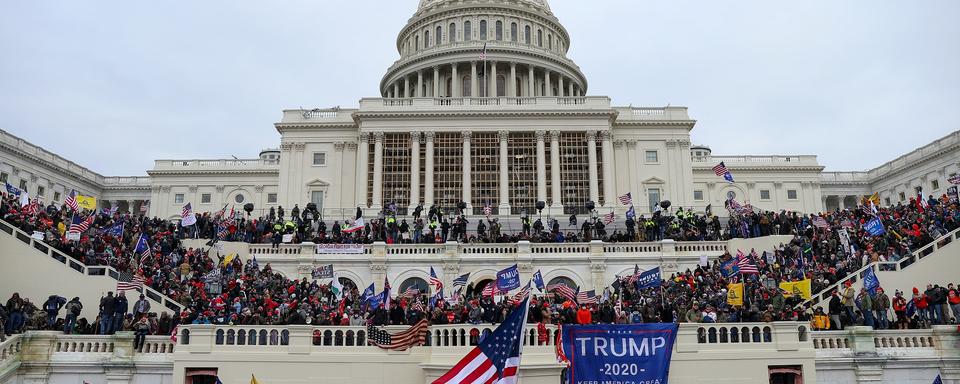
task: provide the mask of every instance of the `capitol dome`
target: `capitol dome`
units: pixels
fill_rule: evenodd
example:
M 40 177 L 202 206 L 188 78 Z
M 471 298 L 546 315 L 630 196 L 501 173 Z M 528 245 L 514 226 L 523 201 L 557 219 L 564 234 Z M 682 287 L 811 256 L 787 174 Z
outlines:
M 397 49 L 400 57 L 387 71 L 380 84 L 381 95 L 385 98 L 455 98 L 532 97 L 570 97 L 586 95 L 587 81 L 577 65 L 566 56 L 570 42 L 569 34 L 552 12 L 546 0 L 420 0 L 417 10 L 397 36 Z

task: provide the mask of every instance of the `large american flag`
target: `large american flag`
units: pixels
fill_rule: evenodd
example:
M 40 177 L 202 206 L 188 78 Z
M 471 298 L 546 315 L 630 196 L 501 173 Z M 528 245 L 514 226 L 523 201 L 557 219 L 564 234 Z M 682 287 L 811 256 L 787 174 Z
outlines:
M 119 272 L 119 273 L 116 291 L 119 292 L 130 290 L 141 290 L 145 281 L 143 277 L 139 275 L 135 275 L 125 272 Z
M 633 275 L 629 276 L 627 280 L 628 284 L 635 284 L 637 280 L 638 280 L 641 273 L 640 272 L 639 267 L 636 263 L 635 265 L 635 269 Z
M 515 309 L 491 334 L 487 335 L 479 345 L 474 348 L 465 356 L 449 371 L 432 383 L 436 384 L 490 383 L 507 384 L 516 384 L 518 380 L 519 367 L 521 362 L 521 349 L 528 306 L 526 300 Z
M 724 163 L 725 162 L 720 162 L 719 164 L 714 167 L 713 166 L 713 170 L 717 176 L 723 176 L 727 173 L 729 172 Z
M 35 215 L 39 214 L 41 210 L 40 205 L 37 199 L 28 202 L 23 208 L 23 213 L 27 215 Z
M 615 218 L 615 214 L 612 210 L 610 213 L 603 216 L 603 221 L 605 225 L 609 225 L 614 222 Z
M 430 267 L 430 279 L 429 284 L 433 286 L 434 287 L 436 291 L 438 291 L 442 289 L 444 285 L 442 281 L 438 278 L 434 271 L 433 267 Z
M 68 232 L 75 233 L 82 233 L 89 229 L 93 222 L 94 215 L 91 215 L 82 220 L 79 214 L 75 214 L 72 219 Z
M 368 326 L 368 343 L 387 350 L 405 350 L 411 347 L 424 344 L 428 329 L 428 323 L 426 319 L 421 319 L 420 321 L 406 330 L 396 334 L 392 334 L 378 327 L 372 325 Z
M 738 250 L 737 255 L 737 262 L 739 270 L 741 274 L 759 274 L 759 271 L 755 263 L 746 256 L 745 256 L 743 252 Z
M 76 199 L 76 194 L 77 194 L 75 190 L 73 190 L 68 197 L 64 200 L 64 204 L 70 208 L 75 211 L 79 211 L 79 206 Z
M 418 288 L 414 287 L 410 287 L 406 289 L 406 291 L 401 295 L 403 296 L 410 297 L 414 297 L 420 294 L 420 290 Z
M 577 293 L 576 298 L 577 303 L 582 305 L 585 304 L 598 304 L 598 298 L 596 295 L 594 290 L 589 291 L 582 291 Z
M 529 295 L 531 291 L 531 285 L 528 281 L 528 284 L 517 293 L 510 299 L 511 302 L 516 304 L 525 301 Z
M 572 301 L 576 301 L 576 292 L 571 288 L 565 284 L 561 283 L 557 283 L 546 287 L 547 291 L 553 291 L 563 297 L 568 299 Z
M 482 296 L 493 296 L 497 294 L 496 282 L 495 281 L 491 281 L 486 285 L 482 291 Z
M 622 205 L 627 206 L 632 205 L 632 196 L 630 192 L 629 192 L 624 195 L 618 197 L 619 200 Z

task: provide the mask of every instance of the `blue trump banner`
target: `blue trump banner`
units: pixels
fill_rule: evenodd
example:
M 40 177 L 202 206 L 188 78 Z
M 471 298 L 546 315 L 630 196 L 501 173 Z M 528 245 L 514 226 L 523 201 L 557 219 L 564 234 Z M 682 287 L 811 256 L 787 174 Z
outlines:
M 568 378 L 570 384 L 623 383 L 667 383 L 672 351 L 678 328 L 678 324 L 633 324 L 631 325 L 567 325 L 563 327 L 562 336 L 563 351 L 570 363 Z
M 661 283 L 661 271 L 659 267 L 646 271 L 640 274 L 636 282 L 637 289 L 641 289 L 655 288 L 660 287 Z
M 877 289 L 880 285 L 879 279 L 876 275 L 873 266 L 865 270 L 862 278 L 863 280 L 863 286 L 871 295 L 875 295 Z
M 497 290 L 503 292 L 507 292 L 513 289 L 520 287 L 520 277 L 516 263 L 515 265 L 500 271 L 497 274 Z
M 872 236 L 876 236 L 881 235 L 885 233 L 885 229 L 880 219 L 875 217 L 864 225 L 864 229 Z

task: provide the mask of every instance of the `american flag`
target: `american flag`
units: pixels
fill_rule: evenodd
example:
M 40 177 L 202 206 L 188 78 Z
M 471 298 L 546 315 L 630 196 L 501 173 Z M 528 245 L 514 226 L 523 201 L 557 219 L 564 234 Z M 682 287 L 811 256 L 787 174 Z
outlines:
M 955 185 L 960 185 L 960 174 L 948 178 L 948 182 Z
M 64 204 L 70 208 L 75 211 L 79 211 L 79 206 L 76 199 L 76 194 L 77 194 L 75 190 L 73 190 L 68 197 L 64 200 Z
M 149 201 L 145 202 L 146 203 L 141 204 L 140 211 L 141 213 L 145 213 L 148 211 L 149 207 Z
M 603 216 L 603 221 L 605 225 L 608 225 L 614 222 L 615 218 L 615 215 L 613 211 L 612 211 L 608 214 Z
M 429 284 L 433 286 L 437 292 L 438 291 L 441 290 L 444 286 L 442 281 L 438 278 L 432 266 L 430 268 L 430 275 Z
M 624 195 L 618 197 L 619 200 L 622 205 L 627 206 L 632 205 L 632 196 L 629 192 Z
M 492 214 L 492 207 L 489 203 L 485 205 L 483 209 L 484 215 L 489 218 Z
M 639 278 L 640 274 L 639 266 L 635 264 L 635 269 L 633 275 L 629 276 L 627 280 L 628 284 L 635 284 L 636 282 Z
M 23 207 L 23 213 L 27 215 L 35 215 L 39 214 L 41 210 L 40 205 L 37 199 L 34 199 L 24 206 Z
M 141 290 L 145 281 L 143 277 L 139 275 L 133 275 L 129 273 L 125 272 L 119 272 L 118 280 L 116 289 L 118 293 L 119 292 L 130 290 Z
M 755 263 L 746 256 L 743 252 L 738 250 L 737 255 L 737 262 L 739 270 L 741 274 L 759 274 L 759 271 Z
M 82 233 L 89 229 L 93 222 L 94 215 L 91 215 L 82 220 L 79 214 L 75 214 L 72 219 L 68 232 L 75 233 Z
M 510 301 L 513 303 L 518 304 L 526 300 L 529 295 L 531 291 L 531 285 L 528 281 L 528 284 L 512 297 Z
M 598 304 L 598 299 L 596 295 L 594 290 L 589 291 L 584 291 L 576 293 L 576 300 L 578 304 Z
M 491 281 L 486 285 L 482 291 L 482 295 L 485 296 L 493 296 L 497 294 L 498 292 L 496 287 L 496 283 L 495 281 Z
M 526 300 L 522 305 L 517 307 L 491 334 L 487 335 L 479 345 L 474 348 L 446 373 L 438 379 L 432 384 L 488 383 L 514 384 L 518 382 L 519 367 L 521 362 L 521 349 L 528 306 Z
M 734 181 L 732 175 L 723 162 L 721 162 L 713 168 L 713 170 L 717 176 L 723 177 L 727 181 L 732 183 Z
M 190 226 L 196 223 L 196 217 L 193 213 L 191 203 L 188 203 L 183 206 L 181 214 L 181 226 Z
M 410 287 L 406 289 L 406 290 L 403 294 L 403 296 L 410 297 L 414 297 L 420 294 L 420 290 L 418 288 L 414 287 Z
M 482 60 L 486 60 L 487 48 L 486 44 L 484 44 L 481 54 L 479 55 L 479 59 Z
M 372 325 L 368 326 L 368 343 L 386 350 L 406 350 L 412 347 L 424 344 L 426 339 L 426 335 L 428 332 L 428 323 L 426 319 L 422 319 L 417 323 L 406 330 L 396 334 L 392 334 L 378 327 Z
M 470 273 L 469 273 L 462 275 L 453 280 L 453 287 L 465 287 L 467 284 L 468 278 L 469 280 Z
M 553 291 L 563 297 L 568 299 L 572 301 L 576 301 L 576 292 L 565 284 L 561 283 L 557 283 L 546 287 L 548 291 Z
M 229 233 L 228 227 L 226 226 L 224 222 L 219 222 L 218 227 L 217 236 L 219 240 L 224 240 L 227 236 Z
M 823 217 L 819 216 L 814 216 L 812 220 L 813 225 L 818 228 L 825 229 L 829 229 L 829 225 Z
M 141 259 L 140 263 L 143 264 L 151 255 L 151 249 L 147 240 L 147 237 L 145 233 L 141 233 L 139 237 L 136 245 L 134 251 L 135 253 L 140 255 Z
M 943 382 L 941 377 L 942 376 L 938 374 L 936 378 L 935 379 L 932 384 L 943 384 Z

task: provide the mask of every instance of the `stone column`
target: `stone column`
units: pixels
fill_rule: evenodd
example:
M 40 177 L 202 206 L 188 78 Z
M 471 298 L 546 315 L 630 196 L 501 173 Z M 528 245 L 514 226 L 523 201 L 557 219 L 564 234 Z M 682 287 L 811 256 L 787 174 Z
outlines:
M 538 201 L 547 202 L 547 184 L 546 165 L 545 142 L 546 131 L 540 130 L 536 131 L 537 149 L 537 197 Z
M 509 165 L 508 152 L 509 130 L 499 130 L 499 185 L 499 215 L 507 215 L 510 213 L 509 192 Z
M 136 206 L 135 208 L 136 201 L 134 200 L 129 200 L 127 201 L 128 205 L 128 212 L 131 213 L 135 213 L 136 211 Z M 199 205 L 199 200 L 198 203 Z
M 560 156 L 560 147 L 559 143 L 560 135 L 560 131 L 556 130 L 551 131 L 551 162 L 552 198 L 553 202 L 552 207 L 559 209 L 562 205 L 561 189 Z
M 472 174 L 471 155 L 471 145 L 472 131 L 461 131 L 463 143 L 462 156 L 462 201 L 466 203 L 468 208 L 472 207 L 472 200 L 471 191 L 472 183 L 471 178 Z
M 415 97 L 425 97 L 424 92 L 425 91 L 424 86 L 424 80 L 423 71 L 418 69 L 417 74 L 417 88 L 415 92 Z
M 551 85 L 550 77 L 550 73 L 549 70 L 545 70 L 544 73 L 544 96 L 554 96 Z
M 393 97 L 391 98 L 399 98 L 399 84 L 398 82 L 394 82 L 392 87 L 393 91 L 391 96 Z
M 471 65 L 471 97 L 480 97 L 479 90 L 479 84 L 477 72 L 477 62 L 472 60 Z
M 451 97 L 463 97 L 460 89 L 461 81 L 458 75 L 458 63 L 452 63 L 451 66 L 451 70 L 452 84 L 451 89 L 452 93 Z
M 440 97 L 440 71 L 439 66 L 434 66 L 433 69 L 433 97 L 436 98 Z
M 412 96 L 411 92 L 410 81 L 409 76 L 404 76 L 404 98 L 409 98 Z
M 411 132 L 411 178 L 410 197 L 409 204 L 411 213 L 419 202 L 420 196 L 420 156 L 421 134 L 420 132 Z
M 563 77 L 562 75 L 558 75 L 558 92 L 557 96 L 559 97 L 563 97 L 564 95 L 564 86 Z
M 574 82 L 571 80 L 568 84 L 569 92 L 568 92 L 570 96 L 578 96 L 573 92 L 575 91 Z
M 435 132 L 429 131 L 424 133 L 424 137 L 426 145 L 425 153 L 426 157 L 425 162 L 425 177 L 424 183 L 425 187 L 424 194 L 424 198 L 425 206 L 429 208 L 434 202 L 434 142 Z
M 528 92 L 528 96 L 533 97 L 537 96 L 535 88 L 535 74 L 533 65 L 528 65 L 528 86 L 529 90 Z
M 374 132 L 374 137 L 375 141 L 374 146 L 374 161 L 373 184 L 372 208 L 378 209 L 382 208 L 383 159 L 383 150 L 384 132 Z
M 516 84 L 516 63 L 511 61 L 510 66 L 510 75 L 508 88 L 509 92 L 508 96 L 513 97 L 519 97 L 518 90 Z
M 363 208 L 367 208 L 367 194 L 368 182 L 367 182 L 369 155 L 369 132 L 361 132 L 359 138 L 356 167 L 357 181 L 356 192 L 357 190 L 356 201 L 356 205 Z
M 589 199 L 599 205 L 599 196 L 598 169 L 596 151 L 596 137 L 597 131 L 589 130 L 586 134 L 588 153 L 588 164 L 589 186 Z
M 611 131 L 601 131 L 602 145 L 601 146 L 604 164 L 603 166 L 604 186 L 603 194 L 604 198 L 604 205 L 610 207 L 614 207 L 615 193 L 615 182 L 613 174 L 613 168 L 616 163 L 614 160 L 614 155 Z
M 498 97 L 497 80 L 497 61 L 492 61 L 490 71 L 489 82 L 490 86 L 487 89 L 491 90 L 488 95 L 490 97 Z

